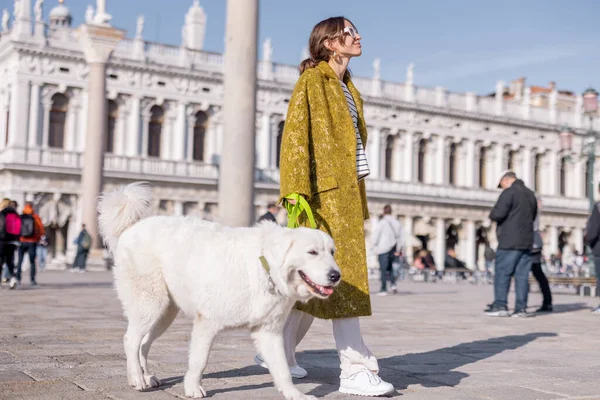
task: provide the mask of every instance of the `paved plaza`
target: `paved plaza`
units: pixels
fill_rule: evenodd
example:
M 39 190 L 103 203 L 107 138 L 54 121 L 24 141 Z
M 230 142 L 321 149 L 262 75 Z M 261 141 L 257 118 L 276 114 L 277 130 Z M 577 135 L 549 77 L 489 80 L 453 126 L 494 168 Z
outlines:
M 449 400 L 490 399 L 600 399 L 600 340 L 598 330 L 600 317 L 588 312 L 595 300 L 567 294 L 555 294 L 555 313 L 527 319 L 485 317 L 482 310 L 491 297 L 491 287 L 467 284 L 427 283 L 402 283 L 399 295 L 383 297 L 373 296 L 374 316 L 362 320 L 362 327 L 367 343 L 380 360 L 381 376 L 395 385 L 397 392 L 391 396 L 403 399 Z M 19 290 L 9 291 L 5 285 L 0 292 L 0 399 L 170 399 L 183 397 L 182 377 L 185 372 L 191 320 L 181 314 L 167 333 L 155 342 L 150 353 L 151 371 L 163 381 L 163 387 L 141 394 L 128 387 L 122 341 L 126 322 L 112 286 L 112 275 L 107 272 L 76 274 L 55 271 L 39 273 L 39 287 L 28 287 L 27 278 Z M 252 362 L 254 351 L 246 331 L 232 331 L 221 335 L 214 346 L 204 380 L 210 399 L 282 399 L 273 387 L 270 375 Z M 327 399 L 353 398 L 337 392 L 338 361 L 330 325 L 327 321 L 317 321 L 301 345 L 298 362 L 308 370 L 308 378 L 294 381 L 302 391 Z M 530 306 L 539 305 L 542 297 L 536 292 L 530 297 Z

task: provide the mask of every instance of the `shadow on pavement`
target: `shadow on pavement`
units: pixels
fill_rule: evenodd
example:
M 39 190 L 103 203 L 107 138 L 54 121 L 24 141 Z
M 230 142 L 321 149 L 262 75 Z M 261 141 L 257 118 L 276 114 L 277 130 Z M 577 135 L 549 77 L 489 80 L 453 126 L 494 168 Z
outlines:
M 535 313 L 536 317 L 546 316 L 550 316 L 554 314 L 559 314 L 563 313 L 574 312 L 582 310 L 589 310 L 592 308 L 588 304 L 581 302 L 577 303 L 563 304 L 557 304 L 553 305 L 553 311 L 549 313 Z M 539 306 L 534 308 L 537 309 Z

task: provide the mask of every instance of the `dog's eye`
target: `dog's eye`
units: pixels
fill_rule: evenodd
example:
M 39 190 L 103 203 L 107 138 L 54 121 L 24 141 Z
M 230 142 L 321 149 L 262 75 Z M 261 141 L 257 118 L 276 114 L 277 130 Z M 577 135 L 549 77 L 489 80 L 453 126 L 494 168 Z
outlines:
M 335 250 L 332 249 L 331 251 L 331 255 L 334 256 L 335 254 Z
M 318 256 L 318 252 L 315 250 L 312 250 L 308 251 L 308 254 L 316 256 L 317 254 Z

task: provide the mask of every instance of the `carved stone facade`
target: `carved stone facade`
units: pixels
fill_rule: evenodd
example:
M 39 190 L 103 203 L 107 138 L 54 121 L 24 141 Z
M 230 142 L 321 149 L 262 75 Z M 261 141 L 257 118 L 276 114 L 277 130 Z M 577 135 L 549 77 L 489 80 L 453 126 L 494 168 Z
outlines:
M 565 240 L 580 252 L 587 211 L 584 162 L 578 156 L 585 134 L 580 113 L 532 106 L 521 101 L 506 101 L 501 97 L 479 97 L 471 93 L 449 93 L 443 88 L 421 88 L 413 82 L 413 67 L 408 70 L 407 83 L 380 81 L 378 61 L 374 78 L 353 78 L 363 95 L 369 134 L 367 153 L 372 174 L 366 181 L 373 220 L 365 225 L 368 232 L 386 203 L 405 224 L 409 257 L 426 241 L 437 259 L 443 258 L 448 245 L 447 233 L 457 231 L 456 253 L 471 269 L 479 265 L 484 241 L 494 245 L 495 235 L 487 216 L 499 193 L 496 187 L 501 172 L 511 167 L 545 202 L 541 222 L 547 254 L 557 253 Z M 223 135 L 222 111 L 223 95 L 222 55 L 201 51 L 202 39 L 191 45 L 173 46 L 144 42 L 142 20 L 135 38 L 122 40 L 110 58 L 107 70 L 107 98 L 109 102 L 109 133 L 113 144 L 104 157 L 105 191 L 136 180 L 152 181 L 156 214 L 192 215 L 212 219 L 225 210 L 218 210 L 217 184 Z M 65 257 L 80 226 L 81 173 L 87 115 L 87 77 L 89 70 L 70 21 L 62 10 L 62 20 L 39 21 L 44 29 L 9 29 L 0 34 L 0 76 L 7 78 L 0 80 L 0 194 L 18 201 L 33 200 L 48 227 L 52 228 L 56 258 Z M 258 80 L 256 134 L 256 215 L 265 211 L 267 203 L 277 198 L 279 146 L 289 98 L 298 74 L 295 66 L 279 64 L 269 57 L 260 63 Z M 190 32 L 203 37 L 206 17 L 196 1 L 184 22 L 183 44 L 191 44 Z M 573 154 L 560 153 L 558 131 L 564 122 L 576 128 Z M 14 26 L 33 23 L 28 11 Z

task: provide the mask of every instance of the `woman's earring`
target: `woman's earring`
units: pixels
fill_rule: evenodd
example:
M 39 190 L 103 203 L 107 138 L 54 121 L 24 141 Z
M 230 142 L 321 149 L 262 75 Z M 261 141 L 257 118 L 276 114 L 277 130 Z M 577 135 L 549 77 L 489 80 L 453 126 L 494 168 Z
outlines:
M 336 58 L 337 56 L 337 51 L 334 50 L 333 54 L 333 58 Z

